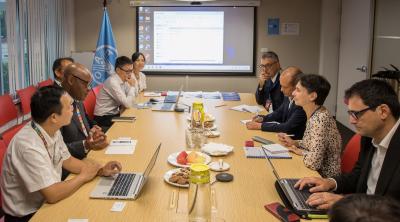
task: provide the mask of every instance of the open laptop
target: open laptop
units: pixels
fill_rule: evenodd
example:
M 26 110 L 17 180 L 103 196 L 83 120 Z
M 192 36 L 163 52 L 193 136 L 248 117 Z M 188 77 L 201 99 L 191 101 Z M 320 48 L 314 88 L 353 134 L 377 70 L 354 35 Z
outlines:
M 183 85 L 181 85 L 179 92 L 177 95 L 174 95 L 166 96 L 163 103 L 158 103 L 153 105 L 152 108 L 153 111 L 160 111 L 171 112 L 175 111 L 175 107 L 176 107 L 179 101 L 179 99 L 182 93 Z M 171 98 L 168 98 L 169 97 Z
M 147 181 L 150 173 L 154 166 L 156 162 L 159 152 L 161 146 L 161 142 L 157 148 L 148 164 L 144 173 L 119 173 L 117 177 L 101 177 L 100 180 L 90 195 L 90 198 L 105 199 L 137 199 L 143 187 Z
M 272 169 L 273 173 L 276 178 L 276 182 L 275 184 L 278 192 L 283 202 L 285 202 L 285 205 L 290 208 L 291 207 L 296 213 L 303 217 L 307 217 L 308 214 L 325 214 L 328 212 L 325 210 L 320 210 L 307 204 L 306 201 L 311 194 L 307 188 L 300 190 L 293 187 L 299 179 L 291 178 L 281 178 L 277 172 L 272 162 L 266 152 L 264 147 L 262 149 Z

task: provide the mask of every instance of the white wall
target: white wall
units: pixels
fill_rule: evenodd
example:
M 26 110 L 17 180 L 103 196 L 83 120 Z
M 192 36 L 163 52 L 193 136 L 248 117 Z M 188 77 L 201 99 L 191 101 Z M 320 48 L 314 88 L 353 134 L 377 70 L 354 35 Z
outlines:
M 321 0 L 261 0 L 261 6 L 257 11 L 257 63 L 261 48 L 266 48 L 276 51 L 280 57 L 282 66 L 297 65 L 305 72 L 310 73 L 317 73 L 319 65 L 319 49 Z M 257 82 L 256 77 L 189 77 L 188 81 L 185 76 L 148 76 L 148 85 L 149 89 L 178 89 L 180 84 L 188 82 L 189 90 L 201 90 L 210 91 L 219 90 L 245 92 L 254 92 L 256 87 Z M 75 0 L 75 50 L 79 52 L 91 51 L 95 50 L 102 13 L 102 1 L 96 0 Z M 130 56 L 135 49 L 135 38 L 136 32 L 135 9 L 129 6 L 129 0 L 113 0 L 109 7 L 109 13 L 116 42 L 119 55 L 126 55 Z M 281 22 L 295 22 L 300 23 L 300 36 L 270 36 L 266 35 L 267 19 L 270 17 L 279 17 Z

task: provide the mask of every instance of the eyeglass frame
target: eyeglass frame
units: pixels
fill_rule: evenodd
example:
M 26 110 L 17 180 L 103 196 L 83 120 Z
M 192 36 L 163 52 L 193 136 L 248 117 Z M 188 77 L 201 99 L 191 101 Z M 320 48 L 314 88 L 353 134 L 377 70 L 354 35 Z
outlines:
M 359 120 L 368 110 L 372 110 L 377 108 L 377 107 L 381 105 L 376 105 L 374 106 L 368 107 L 364 109 L 357 111 L 349 110 L 347 111 L 348 115 L 349 115 L 356 120 Z
M 72 74 L 72 76 L 73 76 L 86 84 L 88 89 L 90 90 L 92 87 L 91 85 L 93 85 L 91 83 L 93 82 L 91 81 L 87 81 L 77 76 Z
M 263 65 L 263 64 L 258 65 L 257 67 L 261 69 L 267 70 L 268 68 L 268 70 L 272 68 L 273 66 L 274 65 L 279 62 L 275 61 L 272 63 Z
M 135 71 L 133 69 L 131 70 L 125 70 L 121 67 L 116 67 L 118 68 L 125 72 L 127 75 L 131 74 Z

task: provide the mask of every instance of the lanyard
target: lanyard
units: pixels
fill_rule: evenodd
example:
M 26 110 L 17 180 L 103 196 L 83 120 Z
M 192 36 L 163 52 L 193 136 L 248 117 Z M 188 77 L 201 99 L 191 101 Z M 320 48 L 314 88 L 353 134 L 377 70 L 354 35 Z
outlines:
M 49 151 L 48 144 L 43 134 L 42 133 L 33 121 L 32 120 L 31 125 L 32 127 L 41 139 L 45 147 L 47 152 L 50 159 L 53 163 L 53 165 L 56 165 L 54 155 L 55 157 L 55 147 L 54 145 L 54 150 L 53 157 L 51 156 Z
M 77 103 L 75 103 L 75 105 L 77 116 L 82 128 L 83 134 L 84 132 L 85 137 L 88 137 L 88 133 L 83 121 L 82 116 L 81 114 Z

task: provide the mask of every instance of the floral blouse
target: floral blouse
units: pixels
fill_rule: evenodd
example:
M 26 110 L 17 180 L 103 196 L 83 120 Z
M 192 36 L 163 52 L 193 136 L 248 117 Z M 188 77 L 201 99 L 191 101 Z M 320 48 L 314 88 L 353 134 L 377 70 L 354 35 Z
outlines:
M 307 120 L 306 127 L 303 138 L 299 142 L 300 147 L 303 151 L 303 159 L 306 166 L 311 169 L 318 171 L 322 177 L 331 177 L 339 175 L 341 172 L 341 137 L 337 128 L 336 122 L 325 107 L 321 107 L 313 113 L 309 120 Z

